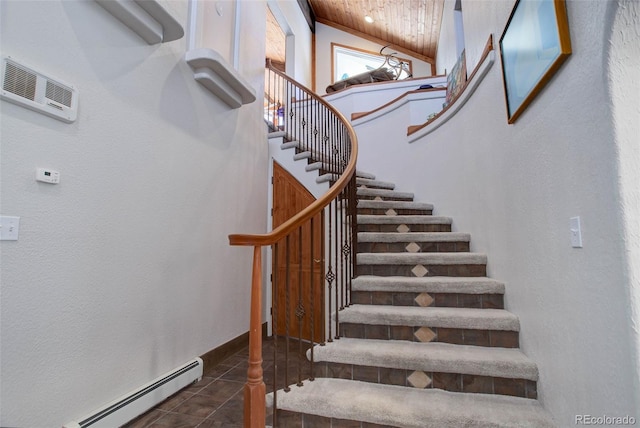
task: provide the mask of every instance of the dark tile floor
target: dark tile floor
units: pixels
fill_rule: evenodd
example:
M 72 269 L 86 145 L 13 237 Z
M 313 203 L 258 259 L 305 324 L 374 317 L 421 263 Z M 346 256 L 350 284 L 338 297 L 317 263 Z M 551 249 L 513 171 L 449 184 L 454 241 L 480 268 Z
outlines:
M 123 426 L 127 428 L 211 428 L 215 427 L 234 428 L 243 426 L 243 389 L 246 381 L 248 362 L 248 347 L 239 351 L 215 366 L 207 369 L 200 381 L 180 391 L 139 417 Z M 273 340 L 264 341 L 263 356 L 264 377 L 268 392 L 272 390 L 271 383 L 274 366 Z M 297 380 L 299 371 L 303 379 L 308 378 L 309 369 L 307 364 L 297 358 L 298 344 L 291 346 L 289 355 L 290 379 Z M 285 366 L 284 342 L 278 341 L 277 359 L 279 368 Z M 271 424 L 270 412 L 267 412 L 267 425 Z M 301 349 L 300 355 L 304 353 L 305 349 Z

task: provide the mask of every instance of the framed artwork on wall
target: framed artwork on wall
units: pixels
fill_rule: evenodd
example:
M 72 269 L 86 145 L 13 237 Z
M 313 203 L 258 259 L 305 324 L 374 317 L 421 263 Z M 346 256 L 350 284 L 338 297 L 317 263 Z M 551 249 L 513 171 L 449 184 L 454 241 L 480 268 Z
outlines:
M 517 0 L 499 42 L 508 119 L 509 124 L 513 124 L 541 90 L 545 86 L 571 53 L 571 46 L 565 0 Z
M 451 71 L 447 76 L 447 81 L 446 98 L 443 107 L 444 108 L 457 98 L 457 97 L 464 88 L 466 84 L 467 78 L 466 59 L 465 50 L 463 50 Z

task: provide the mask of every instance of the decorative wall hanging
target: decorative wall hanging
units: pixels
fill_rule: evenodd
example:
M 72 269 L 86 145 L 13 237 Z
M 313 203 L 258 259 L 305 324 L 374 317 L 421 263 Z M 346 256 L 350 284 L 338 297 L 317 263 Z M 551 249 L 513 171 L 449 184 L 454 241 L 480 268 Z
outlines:
M 565 0 L 517 0 L 499 42 L 508 118 L 508 124 L 514 123 L 571 53 L 571 46 Z

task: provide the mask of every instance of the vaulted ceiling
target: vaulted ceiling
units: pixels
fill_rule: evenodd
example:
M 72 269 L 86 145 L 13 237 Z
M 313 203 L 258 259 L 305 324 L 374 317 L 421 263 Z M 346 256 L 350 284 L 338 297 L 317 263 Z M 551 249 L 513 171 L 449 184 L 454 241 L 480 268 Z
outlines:
M 317 22 L 335 27 L 375 42 L 381 45 L 391 44 L 393 49 L 399 52 L 405 53 L 434 64 L 435 60 L 443 12 L 444 0 L 307 0 L 313 10 Z M 372 24 L 364 20 L 366 15 L 373 19 Z
M 409 55 L 435 65 L 435 61 L 443 11 L 444 0 L 297 0 L 311 27 L 317 22 L 345 31 L 383 46 L 390 44 L 394 51 Z M 284 63 L 284 37 L 273 15 L 268 12 L 267 39 L 267 57 L 278 63 Z M 372 17 L 372 23 L 365 21 L 365 16 Z

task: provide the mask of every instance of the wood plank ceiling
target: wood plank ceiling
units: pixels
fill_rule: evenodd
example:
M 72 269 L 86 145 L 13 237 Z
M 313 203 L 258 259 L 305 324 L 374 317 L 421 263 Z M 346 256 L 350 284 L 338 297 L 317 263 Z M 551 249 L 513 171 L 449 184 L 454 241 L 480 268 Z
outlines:
M 317 22 L 335 27 L 375 42 L 381 45 L 391 44 L 394 50 L 410 55 L 435 65 L 436 54 L 442 19 L 444 0 L 308 0 L 313 10 Z M 367 15 L 374 19 L 374 23 L 369 23 L 364 20 Z

